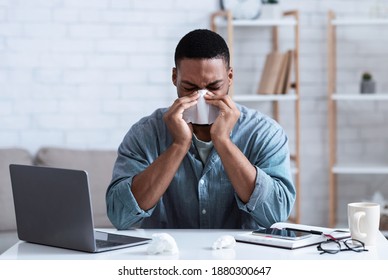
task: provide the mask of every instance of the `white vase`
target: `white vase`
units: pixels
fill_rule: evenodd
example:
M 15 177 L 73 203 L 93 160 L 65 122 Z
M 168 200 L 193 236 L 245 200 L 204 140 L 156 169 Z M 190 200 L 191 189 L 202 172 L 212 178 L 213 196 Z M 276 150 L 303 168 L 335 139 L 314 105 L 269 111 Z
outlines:
M 260 18 L 263 19 L 277 19 L 281 18 L 282 14 L 281 6 L 278 4 L 263 4 L 261 8 L 261 13 Z

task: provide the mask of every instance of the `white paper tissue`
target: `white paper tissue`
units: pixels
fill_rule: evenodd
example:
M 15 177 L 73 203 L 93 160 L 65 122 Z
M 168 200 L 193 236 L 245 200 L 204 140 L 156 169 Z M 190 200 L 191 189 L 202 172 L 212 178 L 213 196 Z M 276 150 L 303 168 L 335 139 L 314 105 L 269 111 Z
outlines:
M 152 235 L 152 240 L 147 249 L 147 253 L 152 255 L 159 254 L 169 254 L 174 255 L 179 253 L 178 247 L 174 238 L 170 235 L 166 233 L 156 233 Z
M 191 107 L 187 109 L 183 112 L 183 118 L 187 123 L 198 124 L 211 124 L 215 121 L 219 114 L 219 108 L 212 105 L 207 104 L 205 99 L 204 96 L 207 92 L 207 90 L 200 90 L 197 92 L 201 95 L 200 96 L 196 105 Z
M 236 241 L 234 237 L 230 235 L 224 235 L 220 237 L 213 243 L 212 250 L 225 249 L 230 249 L 235 247 L 236 243 Z

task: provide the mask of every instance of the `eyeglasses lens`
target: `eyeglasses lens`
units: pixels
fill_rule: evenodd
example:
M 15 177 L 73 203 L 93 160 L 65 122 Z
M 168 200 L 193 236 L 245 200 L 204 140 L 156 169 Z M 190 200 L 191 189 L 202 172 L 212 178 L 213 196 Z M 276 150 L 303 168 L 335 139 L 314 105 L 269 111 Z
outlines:
M 352 239 L 350 239 L 345 241 L 345 245 L 350 249 L 357 252 L 362 251 L 364 251 L 364 244 L 360 241 Z
M 323 251 L 329 253 L 337 253 L 341 248 L 339 243 L 334 241 L 328 241 L 321 243 L 321 245 L 320 246 Z

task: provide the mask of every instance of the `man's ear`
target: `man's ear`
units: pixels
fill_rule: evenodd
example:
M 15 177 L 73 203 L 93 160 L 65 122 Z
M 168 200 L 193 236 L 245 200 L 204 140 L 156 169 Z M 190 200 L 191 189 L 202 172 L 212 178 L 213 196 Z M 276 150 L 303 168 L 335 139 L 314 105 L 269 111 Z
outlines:
M 172 69 L 172 81 L 175 86 L 177 86 L 177 69 L 178 68 L 174 67 Z
M 233 69 L 231 66 L 228 71 L 228 77 L 229 85 L 230 87 L 233 82 Z

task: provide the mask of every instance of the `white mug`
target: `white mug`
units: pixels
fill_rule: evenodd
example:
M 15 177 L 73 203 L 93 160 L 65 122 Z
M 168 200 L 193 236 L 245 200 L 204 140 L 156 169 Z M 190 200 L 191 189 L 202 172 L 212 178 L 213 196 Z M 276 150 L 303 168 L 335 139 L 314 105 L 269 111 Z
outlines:
M 375 245 L 379 229 L 380 215 L 380 205 L 376 203 L 364 202 L 356 202 L 348 204 L 348 222 L 351 235 L 352 239 L 356 239 L 363 242 L 367 246 Z

